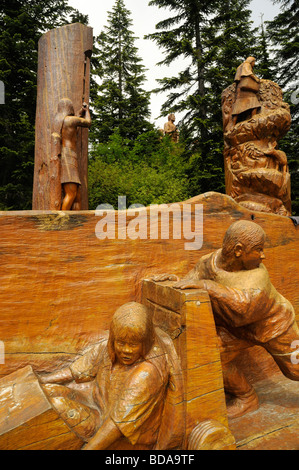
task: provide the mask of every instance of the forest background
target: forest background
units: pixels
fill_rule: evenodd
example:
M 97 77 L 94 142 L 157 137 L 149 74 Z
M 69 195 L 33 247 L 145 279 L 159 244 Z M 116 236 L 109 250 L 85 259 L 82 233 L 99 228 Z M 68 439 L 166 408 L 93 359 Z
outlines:
M 299 213 L 299 167 L 298 163 L 299 97 L 298 55 L 299 43 L 299 4 L 294 0 L 279 0 L 272 2 L 279 6 L 279 12 L 272 22 L 262 22 L 259 28 L 254 27 L 251 18 L 251 0 L 151 0 L 148 4 L 166 13 L 155 29 L 147 38 L 148 42 L 156 43 L 163 53 L 162 65 L 180 64 L 175 73 L 158 79 L 156 89 L 149 93 L 145 86 L 147 73 L 137 47 L 131 13 L 126 7 L 126 0 L 114 0 L 105 27 L 94 40 L 90 104 L 93 122 L 90 134 L 89 171 L 89 207 L 94 210 L 100 204 L 106 203 L 117 207 L 119 196 L 126 196 L 127 206 L 134 204 L 148 205 L 181 201 L 208 191 L 225 192 L 221 103 L 221 92 L 234 81 L 236 67 L 250 55 L 257 58 L 257 66 L 255 72 L 259 77 L 276 81 L 284 90 L 284 99 L 291 105 L 292 129 L 280 143 L 280 148 L 287 153 L 292 186 L 292 207 L 294 215 Z M 37 47 L 40 36 L 50 29 L 78 21 L 93 26 L 90 18 L 68 4 L 68 0 L 2 0 L 0 10 L 0 79 L 5 85 L 5 104 L 0 104 L 0 210 L 31 210 L 33 184 L 37 78 Z M 152 94 L 161 93 L 167 98 L 161 104 L 161 115 L 166 117 L 171 111 L 179 115 L 180 142 L 175 144 L 169 137 L 163 137 L 151 119 L 150 106 Z

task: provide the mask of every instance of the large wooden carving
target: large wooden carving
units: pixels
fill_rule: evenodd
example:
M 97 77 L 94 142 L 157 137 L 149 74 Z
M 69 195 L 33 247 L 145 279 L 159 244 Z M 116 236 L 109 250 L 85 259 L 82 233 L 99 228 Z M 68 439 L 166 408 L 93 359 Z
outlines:
M 62 124 L 58 130 L 55 127 L 55 118 L 57 114 L 58 106 L 62 99 L 66 98 L 71 100 L 74 111 L 82 117 L 82 105 L 89 100 L 90 74 L 90 58 L 93 45 L 93 37 L 92 28 L 76 23 L 52 30 L 43 35 L 39 42 L 37 99 L 36 120 L 35 162 L 32 210 L 60 210 L 63 197 L 60 179 L 61 175 L 59 151 Z M 80 193 L 81 205 L 73 208 L 84 210 L 88 209 L 88 184 L 87 180 L 88 136 L 88 126 L 78 128 L 78 135 L 73 139 L 75 150 L 73 149 L 77 161 L 79 177 L 73 183 L 80 181 Z
M 299 344 L 299 331 L 295 318 L 295 313 L 291 303 L 282 296 L 274 287 L 271 282 L 267 271 L 262 262 L 265 258 L 263 250 L 266 238 L 266 234 L 260 226 L 254 222 L 241 220 L 233 224 L 226 232 L 221 249 L 203 257 L 187 275 L 184 279 L 176 282 L 173 287 L 179 289 L 206 289 L 211 299 L 217 330 L 222 352 L 221 357 L 225 390 L 234 398 L 228 409 L 229 416 L 235 418 L 258 408 L 258 397 L 252 386 L 235 364 L 235 360 L 241 350 L 251 345 L 260 345 L 270 354 L 285 376 L 292 380 L 299 381 L 299 363 L 293 360 L 295 344 Z M 161 281 L 173 279 L 173 275 L 159 275 L 152 279 Z
M 224 151 L 226 178 L 226 192 L 242 205 L 250 210 L 274 213 L 281 215 L 291 215 L 290 176 L 287 165 L 287 157 L 285 153 L 278 149 L 278 142 L 289 130 L 291 123 L 289 105 L 283 101 L 282 91 L 277 84 L 269 80 L 260 80 L 254 75 L 253 68 L 255 61 L 251 56 L 241 65 L 237 71 L 234 83 L 225 90 L 222 95 L 222 103 L 224 138 L 225 147 Z
M 183 210 L 183 204 L 190 206 L 192 222 L 194 221 L 196 204 L 202 205 L 204 225 L 196 229 L 203 232 L 203 244 L 200 250 L 185 250 L 186 239 L 174 237 L 174 218 L 170 215 L 168 239 L 163 229 L 162 219 L 169 213 L 170 205 L 161 207 L 158 218 L 151 221 L 151 209 L 147 208 L 135 213 L 122 211 L 115 213 L 115 238 L 98 239 L 96 229 L 101 217 L 93 211 L 51 213 L 39 211 L 17 212 L 4 212 L 0 214 L 1 240 L 0 261 L 1 285 L 0 293 L 1 315 L 1 338 L 5 355 L 0 367 L 1 377 L 6 381 L 8 375 L 30 364 L 39 376 L 64 368 L 78 358 L 87 347 L 100 341 L 109 327 L 113 313 L 121 305 L 131 301 L 142 301 L 142 280 L 154 273 L 172 272 L 175 266 L 175 274 L 181 279 L 204 256 L 219 249 L 226 231 L 235 220 L 254 220 L 267 234 L 263 264 L 267 267 L 272 283 L 294 306 L 298 322 L 299 293 L 297 288 L 299 280 L 295 262 L 298 249 L 298 229 L 289 218 L 259 212 L 253 213 L 224 194 L 207 193 L 177 206 Z M 190 441 L 190 448 L 205 445 L 220 433 L 219 425 L 204 424 L 195 431 L 196 425 L 213 419 L 227 427 L 227 421 L 219 347 L 207 291 L 174 289 L 166 283 L 148 282 L 152 290 L 144 288 L 144 296 L 156 311 L 160 304 L 157 327 L 165 330 L 169 318 L 167 330 L 171 335 L 185 374 L 189 379 L 185 406 L 190 412 L 186 421 L 186 431 L 195 438 Z M 280 438 L 279 448 L 298 448 L 298 435 L 296 421 L 299 407 L 298 398 L 298 383 L 285 378 L 271 356 L 264 348 L 247 344 L 236 360 L 238 368 L 248 377 L 259 397 L 260 409 L 228 422 L 239 448 L 274 448 Z M 124 229 L 128 234 L 138 213 L 138 223 L 147 225 L 146 237 L 124 238 Z M 65 424 L 54 410 L 55 423 Z M 150 235 L 157 227 L 158 238 L 151 239 Z M 200 344 L 200 362 L 194 352 L 198 353 Z M 226 442 L 227 432 L 223 429 L 223 438 Z M 82 439 L 74 444 L 83 447 Z M 166 304 L 166 296 L 172 303 Z M 155 292 L 161 300 L 159 305 Z
M 145 306 L 134 302 L 121 306 L 113 316 L 108 340 L 104 340 L 92 347 L 71 365 L 43 378 L 44 388 L 53 406 L 75 432 L 86 441 L 85 450 L 116 449 L 166 449 L 181 448 L 184 439 L 183 392 L 182 374 L 178 359 L 171 341 L 162 331 L 154 330 L 151 318 Z M 81 391 L 76 393 L 71 389 L 58 384 L 75 381 L 79 383 L 91 383 L 91 395 L 89 399 Z
M 84 442 L 72 431 L 51 405 L 40 384 L 38 378 L 30 366 L 27 366 L 19 370 L 0 380 L 0 450 L 61 450 L 66 449 L 73 450 L 80 449 Z

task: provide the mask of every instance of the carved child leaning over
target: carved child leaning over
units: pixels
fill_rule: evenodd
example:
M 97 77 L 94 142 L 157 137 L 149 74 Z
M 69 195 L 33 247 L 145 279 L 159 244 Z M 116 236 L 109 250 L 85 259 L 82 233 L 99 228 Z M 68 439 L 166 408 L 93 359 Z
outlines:
M 82 450 L 119 449 L 161 449 L 176 448 L 181 445 L 184 432 L 181 425 L 183 417 L 183 408 L 176 403 L 182 403 L 182 376 L 179 363 L 171 339 L 159 329 L 155 328 L 145 306 L 135 302 L 131 302 L 120 307 L 113 316 L 108 338 L 91 347 L 78 359 L 68 367 L 40 378 L 44 390 L 53 406 L 67 423 L 86 443 Z M 91 395 L 62 384 L 69 384 L 74 382 L 80 383 L 88 382 L 91 386 Z M 167 424 L 169 419 L 173 423 L 171 430 Z
M 218 335 L 220 339 L 222 348 L 221 355 L 225 390 L 235 397 L 228 411 L 229 417 L 236 417 L 241 416 L 247 412 L 258 408 L 258 398 L 253 388 L 246 379 L 244 375 L 237 367 L 234 362 L 240 350 L 240 346 L 259 345 L 266 349 L 271 355 L 285 376 L 292 380 L 299 381 L 299 365 L 292 362 L 291 358 L 294 351 L 291 347 L 292 343 L 299 340 L 299 330 L 295 320 L 294 310 L 290 302 L 277 292 L 270 280 L 268 272 L 263 263 L 266 234 L 258 224 L 245 220 L 241 220 L 231 225 L 225 235 L 222 248 L 201 258 L 194 268 L 180 281 L 176 275 L 160 275 L 152 277 L 154 281 L 177 280 L 173 287 L 180 289 L 204 289 L 208 291 L 211 301 Z

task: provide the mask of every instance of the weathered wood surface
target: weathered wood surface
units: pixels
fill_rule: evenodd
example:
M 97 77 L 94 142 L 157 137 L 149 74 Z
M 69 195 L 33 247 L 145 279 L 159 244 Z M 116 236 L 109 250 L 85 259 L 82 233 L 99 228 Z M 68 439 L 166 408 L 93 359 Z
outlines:
M 59 416 L 57 412 L 53 409 L 40 386 L 38 380 L 31 367 L 28 366 L 11 374 L 7 379 L 3 377 L 0 381 L 0 450 L 75 450 L 81 448 L 83 441 L 76 436 Z
M 36 120 L 35 161 L 33 196 L 33 210 L 50 210 L 50 172 L 51 136 L 54 117 L 57 111 L 58 102 L 63 98 L 69 98 L 73 103 L 76 113 L 81 107 L 84 99 L 88 104 L 90 84 L 90 64 L 87 58 L 85 67 L 86 51 L 92 50 L 93 44 L 93 33 L 91 28 L 79 23 L 75 23 L 51 30 L 43 35 L 39 42 L 39 49 Z M 82 210 L 88 210 L 87 173 L 88 151 L 88 129 L 78 129 L 77 152 L 82 195 Z
M 299 383 L 291 381 L 280 375 L 274 375 L 270 379 L 266 379 L 257 383 L 255 387 L 259 397 L 260 405 L 259 409 L 244 416 L 230 421 L 229 426 L 236 439 L 237 449 L 240 450 L 299 450 L 299 425 L 298 421 L 299 399 Z
M 99 240 L 94 232 L 100 219 L 93 211 L 82 211 L 78 213 L 46 212 L 33 211 L 23 212 L 0 212 L 1 247 L 0 252 L 0 271 L 1 275 L 0 298 L 1 311 L 0 324 L 0 338 L 5 347 L 5 364 L 0 365 L 0 375 L 3 376 L 30 363 L 37 370 L 50 370 L 75 357 L 78 351 L 97 339 L 103 330 L 107 330 L 112 316 L 117 307 L 126 302 L 141 299 L 142 280 L 153 274 L 171 272 L 181 276 L 186 274 L 196 263 L 200 257 L 220 247 L 224 233 L 234 220 L 255 218 L 255 222 L 261 225 L 267 233 L 266 256 L 264 263 L 268 269 L 272 283 L 294 305 L 298 322 L 299 303 L 297 255 L 299 246 L 298 229 L 289 218 L 263 213 L 252 213 L 239 205 L 228 196 L 215 193 L 207 193 L 188 201 L 193 204 L 202 204 L 204 212 L 203 245 L 199 251 L 185 251 L 185 239 L 172 239 L 172 221 L 170 227 L 170 240 L 162 239 L 161 233 L 157 240 L 143 239 L 123 239 Z M 263 377 L 263 363 L 269 361 L 268 356 L 261 355 L 257 347 L 255 374 Z M 133 221 L 137 214 L 127 214 L 127 226 Z M 148 221 L 149 207 L 142 211 L 143 220 Z

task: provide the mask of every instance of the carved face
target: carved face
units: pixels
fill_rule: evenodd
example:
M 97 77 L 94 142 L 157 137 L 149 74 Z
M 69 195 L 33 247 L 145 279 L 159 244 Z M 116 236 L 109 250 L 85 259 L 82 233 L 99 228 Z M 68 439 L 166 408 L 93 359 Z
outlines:
M 143 351 L 143 340 L 136 337 L 136 334 L 130 333 L 130 330 L 127 334 L 123 335 L 124 334 L 115 336 L 114 347 L 115 351 L 116 359 L 120 364 L 129 366 L 132 365 L 141 358 Z
M 264 243 L 260 243 L 246 252 L 243 248 L 238 251 L 240 252 L 236 251 L 236 256 L 239 252 L 239 258 L 242 263 L 244 269 L 249 270 L 254 269 L 259 267 L 259 266 L 265 258 L 264 251 Z

